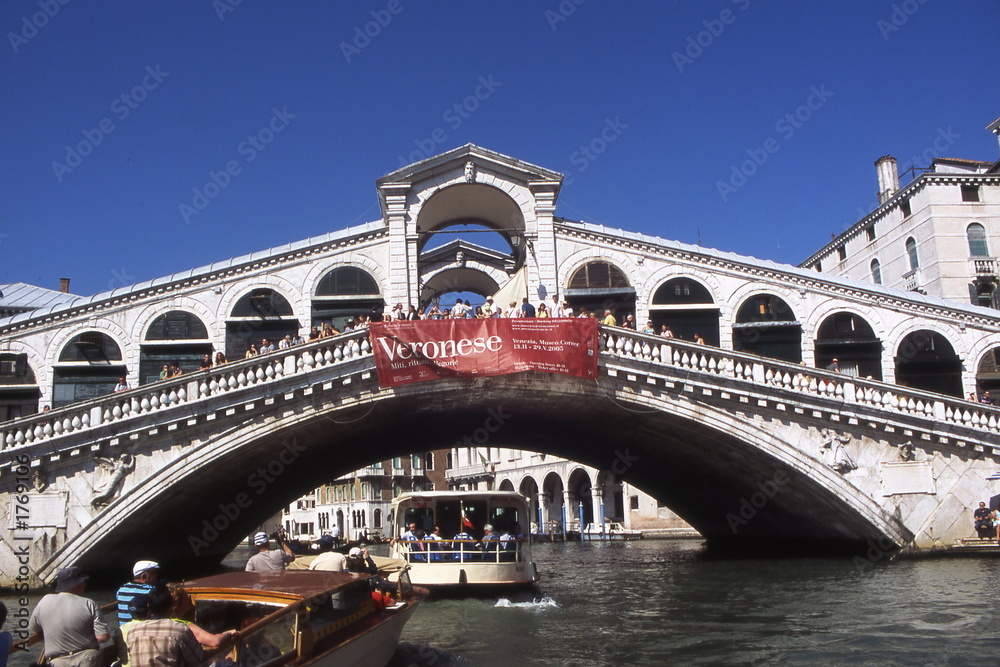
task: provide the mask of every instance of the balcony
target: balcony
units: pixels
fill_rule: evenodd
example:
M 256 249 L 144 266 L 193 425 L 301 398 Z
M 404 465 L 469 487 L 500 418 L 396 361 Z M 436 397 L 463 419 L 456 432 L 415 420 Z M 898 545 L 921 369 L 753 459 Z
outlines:
M 983 278 L 996 279 L 996 258 L 988 257 L 976 257 L 971 259 L 972 267 L 972 275 L 977 278 Z
M 385 476 L 385 469 L 381 467 L 369 466 L 360 470 L 357 475 L 358 477 L 375 476 Z
M 919 269 L 914 269 L 903 274 L 904 288 L 909 291 L 923 292 L 921 282 Z

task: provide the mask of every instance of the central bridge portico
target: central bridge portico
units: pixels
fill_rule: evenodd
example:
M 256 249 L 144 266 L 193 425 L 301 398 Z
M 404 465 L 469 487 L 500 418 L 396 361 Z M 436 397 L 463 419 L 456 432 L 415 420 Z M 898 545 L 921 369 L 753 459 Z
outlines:
M 558 454 L 626 479 L 670 507 L 714 543 L 865 547 L 883 554 L 895 548 L 933 549 L 972 535 L 971 507 L 995 494 L 987 478 L 997 469 L 1000 411 L 962 398 L 976 388 L 976 370 L 1000 348 L 1000 320 L 993 311 L 554 216 L 562 175 L 474 146 L 466 146 L 389 174 L 377 182 L 383 218 L 354 228 L 0 320 L 0 368 L 20 369 L 9 385 L 0 380 L 0 403 L 22 400 L 21 417 L 0 423 L 0 497 L 8 511 L 9 533 L 0 539 L 0 573 L 14 573 L 26 548 L 33 581 L 46 580 L 66 564 L 117 568 L 143 556 L 181 563 L 219 558 L 277 508 L 314 487 L 377 460 L 451 445 L 505 416 L 488 444 Z M 513 278 L 523 275 L 529 299 L 615 313 L 674 329 L 673 339 L 604 326 L 597 382 L 533 372 L 474 380 L 452 379 L 386 389 L 378 388 L 366 331 L 325 338 L 243 360 L 247 347 L 398 303 L 423 305 L 455 292 L 496 293 Z M 470 223 L 488 229 L 510 245 L 509 253 L 458 240 L 434 246 L 434 236 Z M 200 356 L 223 350 L 230 363 L 198 372 Z M 160 382 L 160 364 L 177 359 L 186 374 Z M 109 394 L 119 374 L 138 379 L 134 390 Z M 821 370 L 836 356 L 843 373 Z M 698 331 L 706 345 L 689 342 Z

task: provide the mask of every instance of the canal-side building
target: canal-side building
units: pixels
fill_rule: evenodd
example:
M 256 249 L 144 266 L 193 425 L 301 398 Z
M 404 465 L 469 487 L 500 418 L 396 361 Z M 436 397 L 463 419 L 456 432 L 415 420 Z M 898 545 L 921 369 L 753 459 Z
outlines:
M 628 459 L 627 448 L 619 452 L 618 458 L 610 462 L 607 470 L 601 470 L 557 456 L 508 448 L 471 446 L 453 448 L 448 452 L 447 489 L 460 491 L 483 490 L 516 491 L 527 497 L 532 518 L 531 533 L 554 533 L 577 532 L 591 523 L 616 522 L 629 528 L 665 534 L 673 533 L 690 534 L 694 529 L 651 496 L 622 480 L 613 470 L 622 470 Z
M 875 162 L 878 190 L 878 204 L 858 221 L 804 261 L 800 266 L 822 272 L 990 308 L 1000 308 L 998 253 L 1000 249 L 1000 162 L 938 157 L 925 169 L 907 169 L 909 181 L 902 186 L 896 158 L 884 155 Z M 1000 118 L 986 127 L 1000 138 Z
M 338 527 L 340 536 L 352 540 L 377 539 L 388 535 L 391 501 L 403 492 L 439 490 L 445 488 L 446 449 L 390 458 L 341 476 L 332 482 L 314 489 L 291 503 L 283 509 L 280 521 L 290 538 L 308 542 L 330 533 L 333 527 Z

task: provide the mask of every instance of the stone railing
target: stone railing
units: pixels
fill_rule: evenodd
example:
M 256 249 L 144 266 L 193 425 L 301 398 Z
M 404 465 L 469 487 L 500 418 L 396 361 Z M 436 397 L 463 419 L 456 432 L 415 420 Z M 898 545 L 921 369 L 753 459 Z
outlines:
M 162 412 L 164 421 L 170 420 L 169 413 L 215 397 L 265 384 L 284 382 L 293 383 L 315 369 L 372 356 L 368 331 L 362 330 L 323 339 L 144 386 L 0 424 L 0 448 L 7 450 L 52 440 L 102 426 L 127 422 Z M 763 387 L 771 387 L 928 419 L 943 425 L 954 425 L 1000 434 L 1000 408 L 752 355 L 610 327 L 600 327 L 602 353 L 611 357 L 639 360 L 708 376 L 722 377 Z M 395 469 L 381 474 L 398 474 Z
M 627 329 L 601 327 L 602 352 L 618 357 L 635 359 L 665 366 L 752 383 L 759 386 L 777 388 L 862 406 L 925 418 L 941 424 L 961 426 L 1000 434 L 1000 408 L 961 399 L 855 377 L 839 373 L 679 340 L 634 332 Z
M 372 355 L 367 330 L 359 330 L 234 362 L 94 399 L 0 424 L 0 447 L 4 450 L 57 438 L 100 426 L 134 419 L 157 413 L 165 413 L 209 398 L 263 384 L 273 383 L 312 371 L 317 368 Z

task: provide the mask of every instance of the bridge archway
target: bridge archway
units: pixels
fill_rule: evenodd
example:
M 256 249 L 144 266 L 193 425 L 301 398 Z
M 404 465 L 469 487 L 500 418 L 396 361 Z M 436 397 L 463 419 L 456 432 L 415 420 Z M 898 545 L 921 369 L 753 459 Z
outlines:
M 322 483 L 379 459 L 425 451 L 442 442 L 456 441 L 482 424 L 491 409 L 505 416 L 503 426 L 491 436 L 496 446 L 527 449 L 566 457 L 622 477 L 661 500 L 713 543 L 807 544 L 824 548 L 886 537 L 902 545 L 912 537 L 900 522 L 817 458 L 804 452 L 780 424 L 750 419 L 671 396 L 618 396 L 615 403 L 627 409 L 629 441 L 621 444 L 621 419 L 608 418 L 608 394 L 594 384 L 547 374 L 528 373 L 473 381 L 445 380 L 370 395 L 346 408 L 338 402 L 305 404 L 292 411 L 281 405 L 253 411 L 238 427 L 225 429 L 185 448 L 172 463 L 143 471 L 141 481 L 97 515 L 57 551 L 47 566 L 54 571 L 70 563 L 98 569 L 154 555 L 162 561 L 218 560 L 277 509 Z M 543 483 L 549 518 L 562 522 L 563 499 L 569 499 L 565 518 L 576 521 L 579 500 L 591 498 L 591 479 L 586 474 L 572 476 L 564 490 L 558 476 L 548 476 Z M 763 493 L 765 499 L 748 516 L 745 503 Z M 594 503 L 584 500 L 584 520 L 593 520 Z M 135 446 L 140 447 L 156 448 L 153 437 Z
M 718 346 L 720 342 L 720 307 L 709 289 L 700 281 L 691 277 L 673 277 L 657 287 L 653 293 L 650 306 L 650 317 L 657 332 L 665 325 L 670 328 L 674 337 L 693 341 L 695 333 L 701 333 L 707 344 Z

